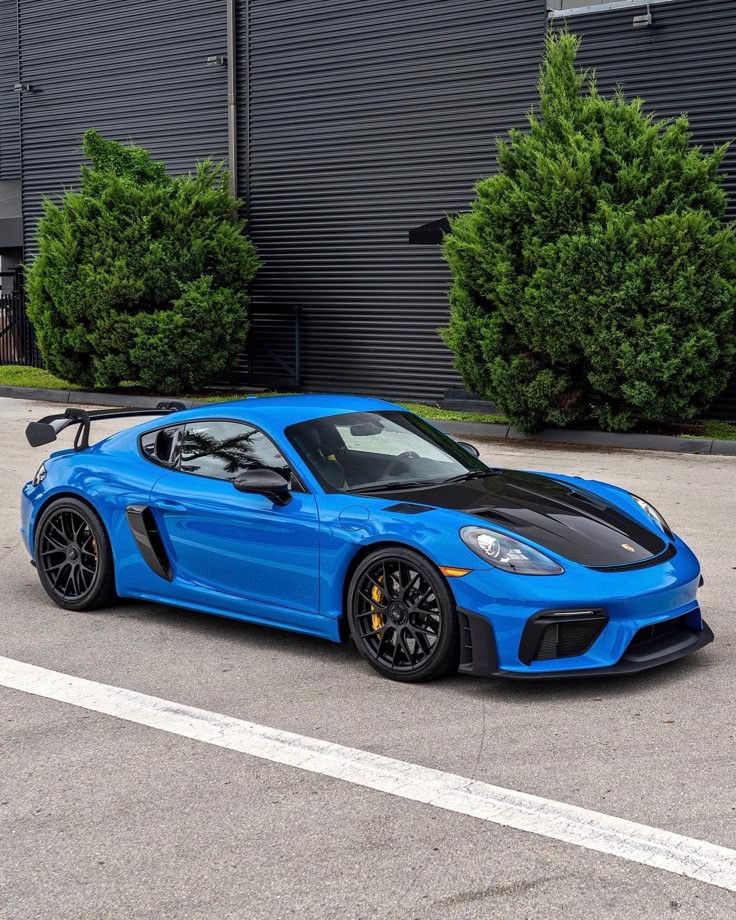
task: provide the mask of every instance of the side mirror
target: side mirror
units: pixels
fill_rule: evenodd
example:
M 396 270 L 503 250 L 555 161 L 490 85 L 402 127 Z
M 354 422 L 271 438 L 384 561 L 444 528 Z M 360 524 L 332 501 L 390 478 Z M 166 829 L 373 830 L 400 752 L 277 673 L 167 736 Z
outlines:
M 478 449 L 472 444 L 467 442 L 457 441 L 458 445 L 462 447 L 469 453 L 478 458 L 480 457 L 480 453 Z
M 260 469 L 254 469 L 241 474 L 233 482 L 235 489 L 240 492 L 250 494 L 261 494 L 271 499 L 274 504 L 285 505 L 291 500 L 291 495 L 288 481 L 278 473 L 269 469 L 264 468 Z

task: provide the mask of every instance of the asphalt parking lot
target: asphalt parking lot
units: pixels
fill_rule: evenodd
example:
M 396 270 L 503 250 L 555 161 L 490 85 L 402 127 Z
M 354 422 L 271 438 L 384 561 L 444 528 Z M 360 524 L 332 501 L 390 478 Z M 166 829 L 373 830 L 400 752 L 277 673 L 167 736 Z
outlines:
M 50 410 L 43 404 L 2 399 L 0 403 L 2 478 L 0 517 L 0 656 L 599 811 L 736 849 L 736 698 L 734 691 L 736 560 L 736 458 L 596 450 L 566 450 L 478 441 L 485 460 L 508 467 L 555 470 L 611 481 L 651 500 L 700 557 L 706 579 L 700 600 L 717 641 L 686 661 L 635 677 L 535 684 L 455 678 L 417 688 L 380 680 L 350 648 L 188 612 L 133 602 L 90 614 L 62 612 L 44 595 L 18 537 L 18 491 L 44 457 L 22 437 L 26 422 Z M 445 811 L 0 686 L 0 918 L 438 918 L 736 917 L 736 893 L 664 871 Z

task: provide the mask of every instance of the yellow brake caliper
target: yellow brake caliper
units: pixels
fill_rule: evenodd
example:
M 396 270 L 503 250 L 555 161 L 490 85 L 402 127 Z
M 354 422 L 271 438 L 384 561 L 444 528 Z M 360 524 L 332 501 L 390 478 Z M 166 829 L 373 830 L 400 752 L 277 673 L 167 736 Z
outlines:
M 374 631 L 378 631 L 385 623 L 385 619 L 382 614 L 376 611 L 376 607 L 371 606 L 371 626 Z M 375 604 L 380 604 L 383 596 L 382 592 L 377 585 L 373 585 L 371 589 L 371 598 Z

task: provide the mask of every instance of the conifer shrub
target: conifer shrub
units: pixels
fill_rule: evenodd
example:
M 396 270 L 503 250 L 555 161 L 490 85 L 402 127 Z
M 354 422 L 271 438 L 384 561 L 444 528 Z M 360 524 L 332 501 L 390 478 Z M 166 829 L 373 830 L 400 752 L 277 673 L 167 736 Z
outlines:
M 469 390 L 494 401 L 517 427 L 530 432 L 544 425 L 596 424 L 610 430 L 629 430 L 640 420 L 688 419 L 710 403 L 726 384 L 735 362 L 736 243 L 733 230 L 723 222 L 726 199 L 719 167 L 726 147 L 707 153 L 692 144 L 687 117 L 666 121 L 644 112 L 642 99 L 627 101 L 620 89 L 608 99 L 598 92 L 593 75 L 576 69 L 577 36 L 550 33 L 539 81 L 539 108 L 529 116 L 529 131 L 511 131 L 507 140 L 498 142 L 498 174 L 478 182 L 470 211 L 454 219 L 444 242 L 444 254 L 453 275 L 450 324 L 442 333 Z
M 254 246 L 244 233 L 244 221 L 236 215 L 241 203 L 229 193 L 225 169 L 210 162 L 199 163 L 191 175 L 172 176 L 142 148 L 110 140 L 91 130 L 83 135 L 83 149 L 91 164 L 82 166 L 79 190 L 67 190 L 58 204 L 46 199 L 38 228 L 38 253 L 27 270 L 28 310 L 47 369 L 60 377 L 87 387 L 114 387 L 123 381 L 136 382 L 156 392 L 177 393 L 201 387 L 232 362 L 247 336 L 248 287 L 259 265 Z

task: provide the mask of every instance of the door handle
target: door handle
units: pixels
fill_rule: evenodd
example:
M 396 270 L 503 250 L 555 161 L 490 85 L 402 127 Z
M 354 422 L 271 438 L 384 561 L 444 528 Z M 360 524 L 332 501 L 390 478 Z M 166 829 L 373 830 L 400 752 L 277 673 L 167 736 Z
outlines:
M 185 504 L 172 500 L 162 499 L 155 502 L 154 506 L 156 509 L 172 513 L 182 513 L 187 511 L 188 509 Z

